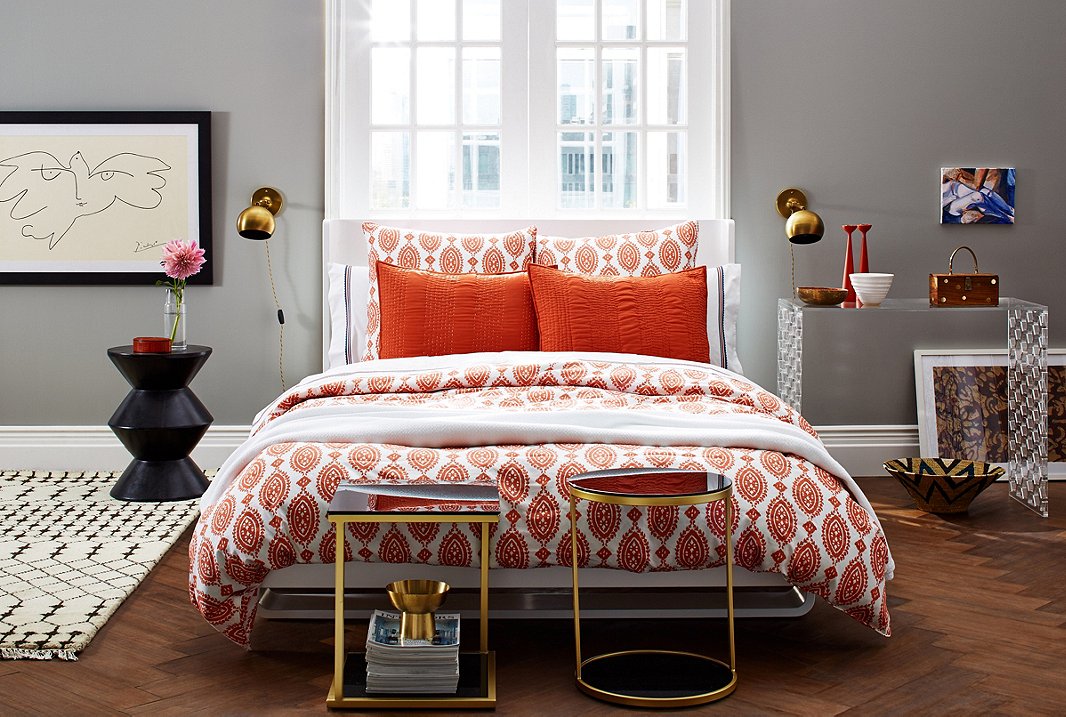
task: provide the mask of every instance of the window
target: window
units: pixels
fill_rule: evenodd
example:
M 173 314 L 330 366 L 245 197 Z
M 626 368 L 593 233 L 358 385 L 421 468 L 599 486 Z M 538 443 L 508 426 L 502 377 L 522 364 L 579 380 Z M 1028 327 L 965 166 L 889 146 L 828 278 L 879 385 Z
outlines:
M 454 210 L 461 207 L 488 209 L 499 208 L 499 148 L 501 113 L 501 21 L 499 0 L 373 0 L 370 9 L 370 116 L 369 209 L 376 210 Z
M 576 213 L 625 216 L 686 213 L 703 217 L 727 216 L 727 0 L 331 0 L 327 84 L 327 215 L 333 217 L 456 215 L 548 218 Z
M 687 3 L 683 0 L 557 0 L 555 21 L 557 125 L 561 172 L 558 202 L 561 208 L 662 209 L 685 206 L 685 145 L 687 110 L 686 59 Z M 574 174 L 570 160 L 575 155 L 599 159 L 587 163 L 588 175 Z

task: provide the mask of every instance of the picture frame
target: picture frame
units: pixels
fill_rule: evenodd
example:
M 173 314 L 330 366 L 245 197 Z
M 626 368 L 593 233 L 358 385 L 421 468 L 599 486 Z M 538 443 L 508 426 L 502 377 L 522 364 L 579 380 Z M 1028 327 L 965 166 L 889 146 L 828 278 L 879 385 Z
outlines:
M 1006 389 L 1007 353 L 1005 349 L 977 349 L 927 350 L 914 350 L 914 364 L 920 451 L 923 457 L 950 457 L 984 461 L 1007 468 L 1007 402 Z M 1048 475 L 1066 476 L 1066 349 L 1048 349 Z
M 1016 168 L 1012 167 L 942 167 L 940 184 L 941 224 L 1015 224 L 1015 215 Z
M 71 112 L 0 112 L 0 284 L 85 285 L 152 285 L 162 277 L 162 246 L 171 240 L 194 241 L 205 250 L 206 266 L 187 281 L 193 285 L 212 284 L 211 113 L 206 111 Z

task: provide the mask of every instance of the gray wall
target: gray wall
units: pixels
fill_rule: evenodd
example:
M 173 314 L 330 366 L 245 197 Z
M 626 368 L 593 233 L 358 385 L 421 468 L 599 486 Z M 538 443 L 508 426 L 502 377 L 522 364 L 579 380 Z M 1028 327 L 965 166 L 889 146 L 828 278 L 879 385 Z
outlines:
M 263 244 L 238 238 L 233 224 L 255 188 L 264 184 L 279 187 L 287 202 L 270 245 L 279 293 L 286 315 L 285 373 L 290 382 L 320 367 L 320 224 L 323 213 L 323 39 L 321 3 L 286 0 L 243 2 L 114 0 L 85 2 L 0 0 L 0 110 L 212 110 L 212 182 L 215 286 L 189 288 L 189 342 L 211 345 L 215 351 L 193 386 L 220 424 L 244 424 L 279 391 L 277 326 L 266 271 Z M 106 347 L 129 343 L 133 336 L 159 334 L 164 290 L 154 287 L 0 287 L 0 424 L 104 424 L 128 387 L 106 357 Z
M 788 292 L 788 256 L 782 221 L 771 206 L 783 186 L 802 186 L 830 229 L 822 243 L 798 249 L 797 277 L 803 284 L 831 284 L 839 280 L 843 244 L 840 223 L 870 221 L 873 269 L 897 273 L 893 296 L 923 296 L 928 272 L 941 270 L 954 246 L 966 242 L 978 252 L 984 269 L 1002 274 L 1004 293 L 1052 305 L 1052 342 L 1063 303 L 1059 168 L 1066 166 L 1062 69 L 1066 64 L 1066 4 L 1051 0 L 1007 4 L 991 0 L 822 0 L 800 3 L 778 0 L 733 0 L 732 188 L 739 257 L 745 268 L 739 347 L 749 376 L 773 388 L 777 297 Z M 261 246 L 238 238 L 231 225 L 255 186 L 274 183 L 289 201 L 272 244 L 281 297 L 287 313 L 286 371 L 291 380 L 319 367 L 319 223 L 322 217 L 323 93 L 321 4 L 288 0 L 249 2 L 0 2 L 0 109 L 209 109 L 215 113 L 213 170 L 216 286 L 190 290 L 190 337 L 217 350 L 194 385 L 220 423 L 244 423 L 277 392 L 277 342 Z M 0 287 L 0 424 L 102 424 L 126 388 L 103 354 L 105 348 L 158 329 L 162 293 L 155 288 Z M 993 345 L 1002 339 L 997 327 L 915 327 L 905 316 L 856 325 L 854 320 L 809 327 L 804 410 L 814 423 L 914 423 L 911 347 Z M 1013 165 L 1018 168 L 1017 226 L 941 227 L 937 224 L 939 166 L 972 163 Z
M 788 246 L 772 200 L 786 186 L 802 187 L 828 228 L 821 243 L 797 249 L 797 282 L 802 285 L 834 285 L 840 282 L 844 243 L 841 223 L 870 222 L 871 270 L 896 273 L 892 297 L 926 297 L 928 273 L 944 271 L 952 248 L 964 243 L 976 250 L 983 270 L 1001 274 L 1003 294 L 1051 305 L 1051 342 L 1062 346 L 1064 236 L 1060 172 L 1066 164 L 1066 101 L 1064 93 L 1066 3 L 1056 0 L 1005 3 L 994 0 L 819 0 L 811 2 L 733 0 L 732 187 L 738 258 L 745 267 L 739 349 L 746 370 L 763 385 L 775 386 L 775 298 L 789 293 Z M 971 328 L 959 319 L 919 325 L 908 315 L 859 321 L 820 320 L 806 332 L 803 412 L 814 424 L 915 423 L 911 349 L 1005 345 L 1005 326 Z M 1017 224 L 1013 226 L 942 226 L 938 225 L 939 167 L 975 164 L 1018 167 Z

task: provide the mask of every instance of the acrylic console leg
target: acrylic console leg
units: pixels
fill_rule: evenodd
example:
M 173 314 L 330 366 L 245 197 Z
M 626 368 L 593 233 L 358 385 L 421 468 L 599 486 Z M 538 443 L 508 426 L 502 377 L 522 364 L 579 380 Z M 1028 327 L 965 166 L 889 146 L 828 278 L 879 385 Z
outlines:
M 1007 378 L 1008 412 L 1009 491 L 1012 498 L 1044 517 L 1048 516 L 1047 424 L 1048 420 L 1047 335 L 1048 317 L 1046 307 L 1029 306 L 1011 307 L 1008 312 L 1008 374 Z

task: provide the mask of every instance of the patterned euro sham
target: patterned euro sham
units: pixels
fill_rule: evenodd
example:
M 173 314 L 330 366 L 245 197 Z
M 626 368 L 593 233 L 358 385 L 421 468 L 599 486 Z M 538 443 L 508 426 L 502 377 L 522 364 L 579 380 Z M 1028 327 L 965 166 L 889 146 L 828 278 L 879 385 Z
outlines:
M 531 227 L 508 233 L 458 234 L 411 230 L 381 225 L 367 221 L 362 226 L 368 246 L 369 285 L 367 303 L 366 343 L 362 358 L 365 362 L 378 358 L 380 338 L 380 308 L 375 264 L 379 261 L 390 263 L 401 268 L 455 274 L 465 273 L 498 274 L 525 270 L 526 266 L 533 261 L 535 251 L 536 227 Z

